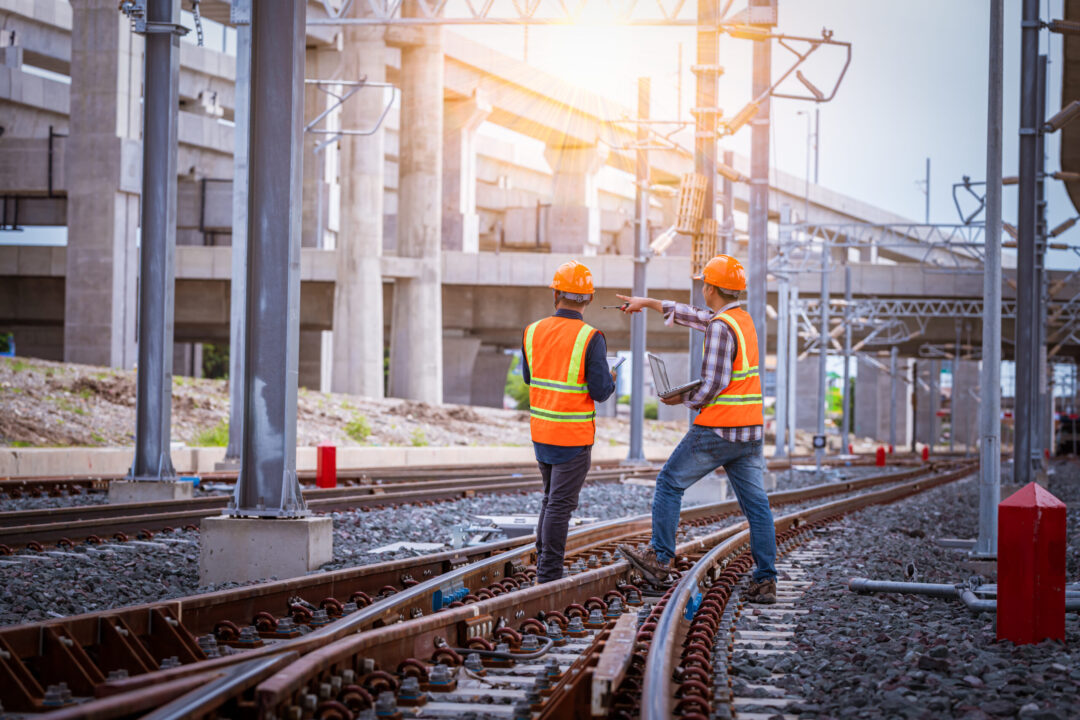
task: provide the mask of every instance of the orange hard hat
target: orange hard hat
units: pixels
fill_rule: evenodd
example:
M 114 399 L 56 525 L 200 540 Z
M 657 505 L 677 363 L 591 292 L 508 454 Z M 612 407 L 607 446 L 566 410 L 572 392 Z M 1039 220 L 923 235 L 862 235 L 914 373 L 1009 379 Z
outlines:
M 717 255 L 706 264 L 702 275 L 694 278 L 723 289 L 734 291 L 741 291 L 746 289 L 746 273 L 742 265 L 736 258 L 726 255 Z
M 577 294 L 593 294 L 594 290 L 591 272 L 586 266 L 576 261 L 572 260 L 559 266 L 549 287 L 558 291 Z

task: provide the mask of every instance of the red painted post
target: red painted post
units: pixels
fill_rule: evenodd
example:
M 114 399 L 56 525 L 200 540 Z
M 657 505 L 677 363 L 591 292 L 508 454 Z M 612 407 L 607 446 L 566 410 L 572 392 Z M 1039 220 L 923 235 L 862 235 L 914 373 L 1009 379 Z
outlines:
M 329 443 L 322 443 L 317 448 L 316 486 L 320 488 L 335 488 L 337 483 L 336 468 L 336 447 Z
M 1045 639 L 1065 640 L 1066 505 L 1033 481 L 999 504 L 997 635 L 999 640 L 1009 640 L 1016 644 L 1038 643 Z
M 894 454 L 895 450 L 894 451 L 894 446 L 890 444 L 888 447 L 888 454 L 890 455 Z
M 924 445 L 922 449 L 921 456 L 923 462 L 929 462 L 929 457 L 930 452 L 929 450 L 929 446 Z
M 876 466 L 880 467 L 884 467 L 886 464 L 886 453 L 884 447 L 879 446 L 876 451 Z
M 847 451 L 849 455 L 854 454 L 853 445 L 854 444 L 849 443 L 848 446 Z

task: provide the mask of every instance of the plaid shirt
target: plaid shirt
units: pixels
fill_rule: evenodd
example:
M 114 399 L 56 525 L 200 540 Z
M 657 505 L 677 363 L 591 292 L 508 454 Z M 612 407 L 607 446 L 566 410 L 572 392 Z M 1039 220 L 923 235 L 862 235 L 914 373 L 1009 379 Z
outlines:
M 693 409 L 699 411 L 720 394 L 731 382 L 733 364 L 737 350 L 737 342 L 728 324 L 722 321 L 711 322 L 717 312 L 671 301 L 664 301 L 662 305 L 666 325 L 676 324 L 705 332 L 705 338 L 701 374 L 702 383 L 686 398 L 684 404 Z M 763 427 L 759 425 L 713 428 L 717 435 L 726 440 L 734 442 L 759 441 L 763 439 Z M 740 306 L 740 301 L 722 307 L 721 312 Z

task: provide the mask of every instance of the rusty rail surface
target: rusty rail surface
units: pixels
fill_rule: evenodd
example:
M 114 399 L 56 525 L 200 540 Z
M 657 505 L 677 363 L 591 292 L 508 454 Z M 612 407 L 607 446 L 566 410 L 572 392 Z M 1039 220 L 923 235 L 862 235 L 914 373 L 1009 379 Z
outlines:
M 517 619 L 608 592 L 628 574 L 625 562 L 590 561 L 588 568 L 560 581 L 531 587 L 529 566 L 536 560 L 532 536 L 487 546 L 293 579 L 160 603 L 97 613 L 32 625 L 0 628 L 0 700 L 9 709 L 43 710 L 44 687 L 64 681 L 76 696 L 100 698 L 58 711 L 63 716 L 119 717 L 126 714 L 114 696 L 140 697 L 152 692 L 160 705 L 191 691 L 191 677 L 225 672 L 238 663 L 292 651 L 303 657 L 289 668 L 303 669 L 318 659 L 363 651 L 385 660 L 393 652 L 406 652 L 399 657 L 427 657 L 433 653 L 435 640 L 460 623 L 475 628 L 477 617 L 504 614 Z M 613 552 L 616 543 L 646 538 L 651 520 L 645 515 L 587 526 L 569 534 L 568 561 Z M 915 469 L 770 494 L 770 501 L 777 506 L 899 482 L 932 472 L 932 465 Z M 712 524 L 739 511 L 735 500 L 686 509 L 681 516 L 684 526 Z M 384 581 L 392 587 L 382 598 L 363 590 L 373 602 L 354 611 L 345 605 L 360 587 L 373 588 Z M 243 651 L 212 659 L 213 652 L 194 638 L 213 634 L 221 643 Z M 680 554 L 700 553 L 726 530 L 680 545 Z M 289 637 L 277 630 L 284 619 L 311 631 Z M 258 633 L 243 640 L 236 631 L 252 617 Z M 217 701 L 203 698 L 201 707 L 217 707 L 235 697 L 221 690 Z M 258 685 L 262 706 L 285 691 L 266 694 L 274 683 Z M 179 666 L 160 669 L 159 660 L 176 656 Z M 131 677 L 109 677 L 107 673 L 123 666 Z M 307 608 L 294 601 L 297 596 L 308 598 Z M 326 617 L 313 617 L 317 602 Z M 176 694 L 162 697 L 164 687 L 174 688 Z
M 723 613 L 732 586 L 738 575 L 749 568 L 749 529 L 732 529 L 716 534 L 717 543 L 694 563 L 665 597 L 666 602 L 657 620 L 642 625 L 650 640 L 641 689 L 641 720 L 667 720 L 689 710 L 711 715 L 712 707 L 708 698 L 695 692 L 699 684 L 711 687 L 711 682 L 684 677 L 684 683 L 676 683 L 674 672 L 680 664 L 697 667 L 711 676 L 711 657 L 700 656 L 696 648 L 689 651 L 693 661 L 686 659 L 687 643 L 705 645 L 704 636 L 716 632 L 716 622 Z M 775 520 L 778 545 L 790 544 L 815 527 L 870 505 L 891 503 L 968 476 L 977 469 L 977 463 L 965 463 L 958 468 L 881 490 L 789 513 Z M 707 602 L 710 606 L 702 616 L 697 615 Z

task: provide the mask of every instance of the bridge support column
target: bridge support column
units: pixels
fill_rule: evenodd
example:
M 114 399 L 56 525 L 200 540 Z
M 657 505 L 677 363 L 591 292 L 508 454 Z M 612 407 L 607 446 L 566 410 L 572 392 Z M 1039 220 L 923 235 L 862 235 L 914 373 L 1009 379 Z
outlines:
M 477 355 L 473 366 L 471 400 L 471 405 L 502 408 L 505 392 L 505 381 L 514 357 L 496 348 L 481 348 Z
M 582 147 L 564 146 L 548 146 L 545 151 L 545 158 L 554 172 L 552 205 L 548 215 L 546 236 L 552 253 L 567 253 L 585 255 L 596 255 L 601 246 L 601 218 L 597 174 L 603 166 L 607 156 L 606 146 L 591 145 Z
M 480 126 L 491 113 L 492 108 L 482 95 L 466 99 L 444 102 L 443 157 L 443 186 L 442 249 L 476 253 L 479 249 L 479 218 L 476 207 L 477 177 L 476 135 Z
M 341 225 L 338 235 L 337 268 L 333 320 L 333 364 L 331 386 L 333 391 L 379 398 L 384 397 L 384 335 L 383 294 L 380 262 L 383 242 L 385 132 L 382 128 L 367 136 L 342 136 L 340 153 L 341 201 Z M 385 82 L 386 47 L 383 28 L 345 26 L 342 77 L 351 81 L 364 76 L 371 82 Z M 343 106 L 342 128 L 369 130 L 377 123 L 385 102 L 384 89 L 365 88 Z
M 331 222 L 331 196 L 338 193 L 337 183 L 329 179 L 329 170 L 334 166 L 337 152 L 335 144 L 331 144 L 319 151 L 315 149 L 330 137 L 324 134 L 305 132 L 303 138 L 303 190 L 302 247 L 334 247 L 334 233 L 337 229 L 337 224 Z M 305 56 L 305 78 L 325 80 L 335 75 L 334 70 L 339 66 L 341 54 L 336 49 L 306 49 Z M 328 108 L 332 98 L 324 90 L 313 84 L 305 84 L 304 125 L 311 122 Z M 318 123 L 317 129 L 329 129 L 341 127 L 341 109 L 332 112 Z M 368 97 L 350 99 L 351 103 Z
M 401 101 L 398 234 L 397 251 L 400 256 L 414 258 L 416 273 L 411 277 L 395 279 L 390 345 L 390 396 L 439 403 L 443 399 L 442 352 L 441 221 L 444 64 L 441 27 L 425 27 L 414 34 L 417 44 L 404 44 L 401 50 Z M 421 12 L 415 3 L 406 2 L 404 12 L 415 15 Z
M 70 131 L 66 154 L 68 245 L 66 255 L 66 270 L 63 360 L 70 362 L 129 368 L 136 362 L 136 271 L 139 259 L 136 244 L 140 213 L 141 147 L 140 140 L 143 39 L 130 31 L 130 23 L 111 0 L 73 0 L 72 5 L 70 116 Z
M 475 362 L 479 352 L 481 343 L 480 338 L 467 336 L 459 330 L 457 334 L 446 334 L 443 338 L 443 394 L 442 401 L 446 403 L 467 405 L 471 404 Z

